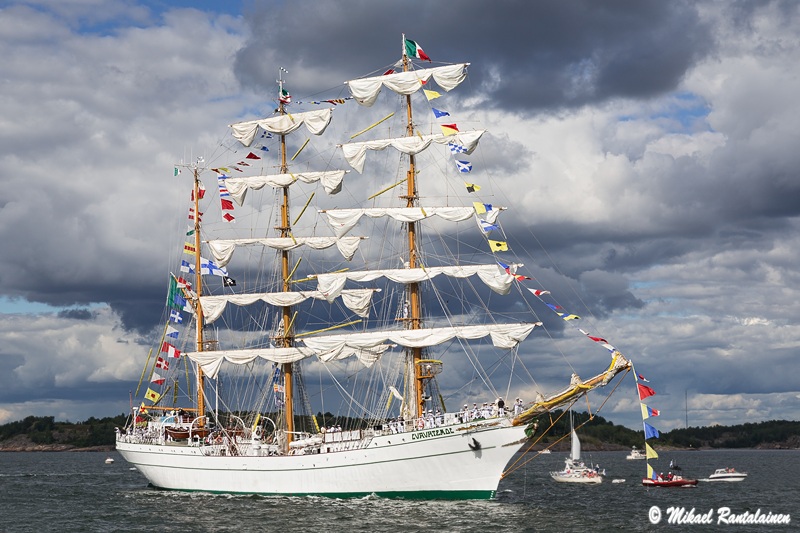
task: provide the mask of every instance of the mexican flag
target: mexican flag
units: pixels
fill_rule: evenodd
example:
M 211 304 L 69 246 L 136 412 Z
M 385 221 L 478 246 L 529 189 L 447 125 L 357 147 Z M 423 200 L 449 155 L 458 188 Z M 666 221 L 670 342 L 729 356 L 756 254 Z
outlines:
M 424 52 L 421 46 L 420 46 L 414 41 L 405 38 L 405 48 L 407 56 L 414 57 L 422 60 L 431 61 L 430 57 Z

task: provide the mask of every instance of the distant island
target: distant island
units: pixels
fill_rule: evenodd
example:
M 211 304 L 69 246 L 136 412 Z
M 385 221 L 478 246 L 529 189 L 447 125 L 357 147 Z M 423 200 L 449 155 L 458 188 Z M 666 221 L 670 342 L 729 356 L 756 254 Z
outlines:
M 122 414 L 114 417 L 98 418 L 91 417 L 83 422 L 56 422 L 52 416 L 39 417 L 29 416 L 22 420 L 0 425 L 0 451 L 107 451 L 115 449 L 115 429 L 124 427 L 127 416 Z M 742 448 L 759 449 L 800 449 L 800 422 L 794 421 L 777 420 L 728 426 L 692 427 L 674 430 L 660 434 L 657 449 L 701 449 Z M 613 423 L 596 414 L 590 421 L 588 412 L 574 413 L 575 427 L 580 426 L 582 448 L 587 451 L 603 451 L 628 450 L 633 446 L 642 447 L 644 439 L 642 431 L 636 431 Z M 554 451 L 567 450 L 569 445 L 568 431 L 568 417 L 564 416 L 559 419 L 560 411 L 553 411 L 552 420 L 558 419 L 539 443 L 543 447 L 551 446 Z M 337 417 L 329 413 L 318 413 L 315 417 L 324 424 L 337 421 L 349 427 L 365 422 Z M 552 418 L 542 416 L 539 420 L 539 432 L 550 428 Z

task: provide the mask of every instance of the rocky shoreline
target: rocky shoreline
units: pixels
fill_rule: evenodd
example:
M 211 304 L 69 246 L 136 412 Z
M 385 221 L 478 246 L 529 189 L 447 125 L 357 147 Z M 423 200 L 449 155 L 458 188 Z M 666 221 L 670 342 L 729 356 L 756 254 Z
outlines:
M 109 452 L 115 450 L 115 446 L 111 445 L 84 447 L 79 447 L 72 445 L 60 443 L 46 444 L 39 444 L 32 442 L 26 435 L 18 435 L 9 439 L 0 442 L 0 452 Z

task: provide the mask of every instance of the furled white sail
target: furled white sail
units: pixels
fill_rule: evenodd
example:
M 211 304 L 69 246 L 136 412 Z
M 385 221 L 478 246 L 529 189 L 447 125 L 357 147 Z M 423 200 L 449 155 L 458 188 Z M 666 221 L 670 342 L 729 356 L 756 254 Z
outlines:
M 357 250 L 362 237 L 344 237 L 340 239 L 333 237 L 278 237 L 274 238 L 225 239 L 206 241 L 218 266 L 223 267 L 228 264 L 237 246 L 261 245 L 280 250 L 291 250 L 304 245 L 314 249 L 325 249 L 335 244 L 346 260 L 351 260 Z
M 447 92 L 458 86 L 466 77 L 468 63 L 457 64 L 396 73 L 353 80 L 346 82 L 354 99 L 363 106 L 371 107 L 375 102 L 382 88 L 385 87 L 399 94 L 406 95 L 412 94 L 423 87 L 423 82 L 427 82 L 431 77 L 436 81 L 437 85 Z
M 534 328 L 542 323 L 519 323 L 517 324 L 491 324 L 405 330 L 377 331 L 313 337 L 303 339 L 304 346 L 199 352 L 187 352 L 186 356 L 201 366 L 206 375 L 212 378 L 216 377 L 224 360 L 234 364 L 247 364 L 259 358 L 278 363 L 288 363 L 315 356 L 325 361 L 355 356 L 366 366 L 373 364 L 390 346 L 387 341 L 406 347 L 425 347 L 434 346 L 458 337 L 464 339 L 478 339 L 489 335 L 496 348 L 512 349 L 528 336 Z
M 275 306 L 290 306 L 298 304 L 310 298 L 325 300 L 332 303 L 337 296 L 330 297 L 327 293 L 319 291 L 296 291 L 294 292 L 260 293 L 252 294 L 241 294 L 214 296 L 201 296 L 200 301 L 206 323 L 211 323 L 221 316 L 228 303 L 240 306 L 252 305 L 257 302 L 262 301 Z M 340 295 L 345 306 L 361 317 L 368 317 L 372 296 L 376 289 L 353 289 L 341 291 Z
M 503 295 L 508 294 L 515 278 L 498 265 L 491 265 L 443 266 L 420 268 L 396 269 L 384 269 L 361 271 L 354 271 L 320 274 L 316 276 L 318 281 L 318 290 L 324 293 L 334 297 L 340 293 L 348 279 L 357 282 L 369 282 L 384 276 L 393 282 L 406 284 L 419 282 L 432 279 L 441 274 L 456 278 L 465 278 L 477 274 L 483 283 L 497 293 Z
M 320 353 L 324 353 L 344 346 L 363 349 L 370 349 L 385 343 L 390 342 L 409 348 L 417 348 L 434 346 L 450 340 L 457 337 L 470 340 L 478 339 L 489 335 L 494 346 L 510 350 L 527 337 L 538 323 L 518 323 L 514 324 L 489 324 L 428 328 L 412 330 L 384 330 L 335 335 L 311 337 L 303 339 L 304 345 Z
M 324 211 L 337 237 L 342 237 L 354 227 L 363 216 L 374 218 L 388 216 L 401 222 L 415 222 L 433 216 L 437 216 L 445 220 L 456 222 L 465 220 L 472 217 L 475 213 L 474 208 L 470 207 L 410 207 L 390 208 L 384 207 L 356 209 L 332 209 Z
M 195 352 L 188 352 L 184 354 L 200 366 L 206 376 L 215 379 L 218 375 L 223 362 L 239 365 L 251 363 L 258 358 L 281 364 L 290 363 L 311 357 L 318 357 L 324 361 L 347 358 L 353 356 L 357 357 L 361 363 L 368 367 L 372 365 L 391 345 L 380 345 L 365 349 L 355 348 L 343 345 L 324 352 L 318 352 L 312 349 L 300 346 L 283 348 L 270 348 Z
M 342 170 L 329 171 L 303 172 L 296 173 L 230 178 L 225 179 L 226 187 L 231 196 L 238 204 L 242 205 L 248 189 L 259 190 L 265 186 L 277 188 L 288 186 L 299 180 L 305 183 L 313 183 L 319 181 L 327 193 L 333 195 L 341 191 L 341 185 L 346 171 Z
M 297 113 L 290 113 L 256 120 L 237 123 L 230 125 L 233 136 L 245 146 L 250 146 L 255 137 L 259 127 L 269 132 L 284 135 L 292 133 L 304 124 L 308 131 L 315 135 L 321 135 L 326 129 L 332 118 L 332 108 Z
M 446 136 L 442 134 L 421 135 L 343 144 L 342 146 L 343 154 L 348 163 L 359 173 L 363 173 L 367 150 L 383 150 L 390 146 L 407 155 L 415 155 L 428 148 L 431 143 L 458 145 L 460 153 L 472 154 L 485 130 L 474 130 Z

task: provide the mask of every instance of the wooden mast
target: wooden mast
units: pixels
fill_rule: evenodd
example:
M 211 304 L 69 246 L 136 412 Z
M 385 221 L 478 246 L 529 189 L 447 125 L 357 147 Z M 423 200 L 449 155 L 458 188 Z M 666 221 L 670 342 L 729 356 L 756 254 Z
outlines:
M 423 394 L 425 377 L 419 362 L 422 358 L 422 348 L 412 348 L 411 352 L 414 377 L 413 393 L 415 404 L 413 416 L 421 416 L 424 412 L 424 405 Z M 409 315 L 411 329 L 420 329 L 422 317 L 421 305 L 418 282 L 408 283 L 409 300 Z M 407 193 L 405 197 L 408 207 L 414 207 L 417 203 L 415 156 L 409 154 L 409 167 L 407 171 Z M 409 268 L 416 268 L 418 264 L 416 237 L 416 222 L 408 222 L 407 228 L 408 240 Z M 406 136 L 410 137 L 414 135 L 411 100 L 411 95 L 406 95 L 407 125 Z M 405 40 L 404 34 L 402 47 L 403 72 L 409 71 L 409 60 L 406 53 Z
M 292 363 L 283 363 L 282 368 L 284 379 L 284 390 L 286 434 L 286 440 L 287 446 L 292 442 L 293 438 L 294 425 Z M 281 237 L 286 238 L 291 236 L 291 229 L 289 215 L 289 185 L 282 187 L 281 218 L 281 223 L 278 229 Z M 291 312 L 291 306 L 282 306 L 283 334 L 281 341 L 283 347 L 290 347 L 293 343 Z M 291 290 L 289 277 L 290 273 L 289 250 L 281 250 L 281 263 L 282 289 L 285 293 Z M 281 133 L 280 138 L 281 166 L 281 173 L 288 173 L 286 141 L 286 136 Z M 282 74 L 285 70 L 280 68 L 278 81 L 279 87 L 278 99 L 279 103 L 278 111 L 280 115 L 286 114 L 283 98 L 283 85 Z
M 196 319 L 196 348 L 199 353 L 204 350 L 204 317 L 202 308 L 199 303 L 202 291 L 201 253 L 200 218 L 199 203 L 200 189 L 199 170 L 196 163 L 193 170 L 194 181 L 193 188 L 194 212 L 194 233 L 195 255 L 195 290 L 197 294 L 197 303 L 194 307 Z M 197 364 L 197 397 L 196 401 L 197 413 L 197 417 L 205 416 L 204 373 L 201 367 Z M 202 427 L 204 419 L 201 418 L 199 423 Z

